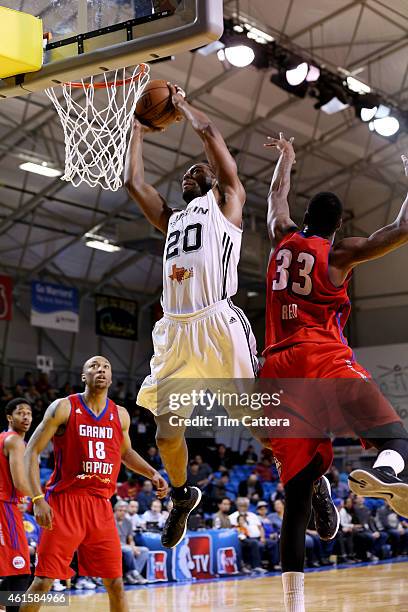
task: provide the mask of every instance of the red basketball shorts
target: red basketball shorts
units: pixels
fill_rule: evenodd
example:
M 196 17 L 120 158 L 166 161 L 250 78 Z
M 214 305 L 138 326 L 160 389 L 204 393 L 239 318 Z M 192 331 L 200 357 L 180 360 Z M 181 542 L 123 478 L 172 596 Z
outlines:
M 95 576 L 103 578 L 117 578 L 122 576 L 122 555 L 119 537 L 110 500 L 105 498 L 94 496 L 73 494 L 69 492 L 52 493 L 48 501 L 53 511 L 53 521 L 51 530 L 42 530 L 38 551 L 38 561 L 35 572 L 36 576 L 58 579 L 68 579 L 75 573 L 69 566 L 76 550 L 78 553 L 78 564 L 79 574 L 83 576 Z
M 21 513 L 15 503 L 0 501 L 0 577 L 24 574 L 30 574 L 30 565 L 29 550 Z
M 346 345 L 335 343 L 302 343 L 268 355 L 260 374 L 261 385 L 272 383 L 282 388 L 282 409 L 270 408 L 269 413 L 276 417 L 290 417 L 291 426 L 282 438 L 279 432 L 276 437 L 271 436 L 271 446 L 283 483 L 287 482 L 303 469 L 318 455 L 320 459 L 319 472 L 316 478 L 325 473 L 332 463 L 333 457 L 331 437 L 360 437 L 365 447 L 364 438 L 381 438 L 380 427 L 401 421 L 391 405 L 381 393 L 368 372 L 353 359 L 351 349 Z

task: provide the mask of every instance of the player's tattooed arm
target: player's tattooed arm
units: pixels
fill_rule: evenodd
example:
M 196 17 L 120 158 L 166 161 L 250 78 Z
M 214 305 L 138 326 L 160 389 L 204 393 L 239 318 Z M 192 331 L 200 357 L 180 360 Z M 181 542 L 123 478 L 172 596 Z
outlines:
M 70 404 L 69 399 L 65 398 L 56 400 L 49 406 L 45 413 L 43 420 L 34 432 L 30 439 L 25 452 L 24 459 L 25 468 L 29 484 L 33 497 L 42 496 L 42 491 L 40 479 L 39 461 L 39 457 L 41 453 L 60 428 L 65 426 L 68 420 L 70 413 Z M 52 529 L 52 510 L 43 497 L 35 501 L 34 506 L 34 514 L 40 527 Z
M 120 406 L 118 406 L 120 422 L 122 426 L 123 440 L 121 448 L 121 455 L 122 461 L 127 468 L 135 472 L 144 476 L 152 481 L 153 485 L 156 489 L 158 498 L 161 499 L 168 495 L 168 485 L 165 479 L 132 448 L 131 441 L 129 436 L 130 418 L 126 409 Z
M 133 126 L 125 160 L 124 183 L 130 197 L 139 204 L 142 211 L 149 222 L 163 233 L 167 234 L 168 221 L 173 212 L 165 200 L 156 189 L 145 181 L 145 177 L 143 155 L 143 146 L 144 134 L 148 129 L 135 118 L 133 118 Z
M 408 193 L 394 222 L 378 230 L 368 237 L 359 237 L 345 238 L 338 243 L 333 250 L 329 261 L 331 274 L 337 282 L 343 282 L 345 278 L 351 269 L 360 263 L 381 257 L 408 243 Z M 405 155 L 401 155 L 405 174 L 408 179 L 408 159 Z
M 21 437 L 16 435 L 14 435 L 7 438 L 5 443 L 5 447 L 8 456 L 11 475 L 14 487 L 20 490 L 27 496 L 31 496 L 31 490 L 24 467 L 24 459 L 25 445 Z
M 246 193 L 238 175 L 237 165 L 228 148 L 219 130 L 205 113 L 195 108 L 189 104 L 177 86 L 168 83 L 173 95 L 172 100 L 175 107 L 191 124 L 193 128 L 202 140 L 208 161 L 216 176 L 220 202 L 222 213 L 235 225 L 241 228 L 242 220 L 242 209 L 246 200 Z
M 294 137 L 286 140 L 281 131 L 278 138 L 268 137 L 268 142 L 263 145 L 267 148 L 275 148 L 280 152 L 280 156 L 274 171 L 268 196 L 268 208 L 267 221 L 268 233 L 273 247 L 276 247 L 282 239 L 287 233 L 298 229 L 295 223 L 290 216 L 290 210 L 288 200 L 288 196 L 291 185 L 291 173 L 292 167 L 295 163 L 295 152 L 293 146 Z

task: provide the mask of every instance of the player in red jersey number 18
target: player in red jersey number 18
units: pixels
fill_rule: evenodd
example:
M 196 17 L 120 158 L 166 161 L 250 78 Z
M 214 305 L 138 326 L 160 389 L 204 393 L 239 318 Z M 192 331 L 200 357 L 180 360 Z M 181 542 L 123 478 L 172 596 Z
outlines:
M 25 457 L 26 467 L 33 495 L 34 512 L 37 522 L 43 529 L 38 550 L 38 562 L 35 573 L 35 579 L 28 592 L 32 594 L 46 594 L 56 578 L 65 579 L 71 577 L 74 573 L 69 566 L 76 550 L 80 575 L 101 577 L 108 592 L 111 611 L 127 612 L 128 608 L 125 596 L 122 577 L 122 556 L 121 547 L 110 500 L 115 491 L 121 462 L 129 469 L 150 479 L 156 488 L 158 497 L 163 499 L 167 494 L 168 488 L 165 479 L 145 461 L 131 446 L 129 435 L 130 418 L 125 408 L 118 406 L 107 397 L 112 380 L 111 364 L 104 356 L 94 356 L 83 365 L 82 379 L 85 384 L 85 392 L 57 400 L 49 406 L 42 422 L 35 431 L 28 445 Z M 55 467 L 44 494 L 41 488 L 38 461 L 39 455 L 52 438 L 54 447 Z M 38 611 L 42 603 L 26 603 L 19 609 L 31 612 Z

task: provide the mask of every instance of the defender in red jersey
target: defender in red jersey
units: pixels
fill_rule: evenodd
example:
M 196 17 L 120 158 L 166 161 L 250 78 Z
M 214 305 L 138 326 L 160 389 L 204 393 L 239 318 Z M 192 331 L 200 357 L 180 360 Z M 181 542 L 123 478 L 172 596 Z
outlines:
M 69 566 L 76 550 L 78 554 L 79 574 L 101 577 L 108 592 L 111 610 L 120 611 L 128 610 L 123 588 L 121 547 L 110 500 L 115 491 L 121 461 L 130 469 L 152 480 L 159 498 L 165 497 L 167 493 L 167 484 L 163 477 L 146 462 L 132 449 L 128 431 L 130 423 L 128 412 L 110 400 L 107 395 L 112 381 L 111 365 L 106 358 L 95 355 L 84 364 L 82 378 L 85 385 L 84 393 L 70 396 L 52 403 L 46 412 L 43 421 L 35 431 L 28 445 L 25 458 L 29 479 L 33 492 L 34 512 L 38 523 L 43 529 L 38 550 L 38 562 L 35 573 L 36 577 L 28 593 L 43 593 L 50 590 L 54 578 L 70 578 L 74 573 Z M 38 456 L 52 438 L 54 446 L 55 468 L 43 494 L 41 489 L 38 464 Z M 41 604 L 25 604 L 20 609 L 33 611 L 40 609 Z
M 373 446 L 380 451 L 373 468 L 354 470 L 349 477 L 349 486 L 356 494 L 387 499 L 397 513 L 408 517 L 408 484 L 398 476 L 408 464 L 408 434 L 395 411 L 371 380 L 369 373 L 357 362 L 342 332 L 351 308 L 346 288 L 353 268 L 360 263 L 380 257 L 408 242 L 408 196 L 396 220 L 367 238 L 346 238 L 334 244 L 335 235 L 341 224 L 343 208 L 337 196 L 329 192 L 319 193 L 309 201 L 301 231 L 291 219 L 287 197 L 290 189 L 290 175 L 295 156 L 292 144 L 280 134 L 279 139 L 271 139 L 266 146 L 276 147 L 280 152 L 268 199 L 268 230 L 272 245 L 267 278 L 266 345 L 264 353 L 265 362 L 260 376 L 265 379 L 319 379 L 323 389 L 335 390 L 337 408 L 346 413 L 354 426 L 353 432 L 362 438 L 364 446 Z M 286 612 L 304 612 L 304 562 L 305 532 L 313 508 L 317 530 L 333 538 L 338 529 L 338 518 L 330 497 L 330 485 L 323 475 L 332 462 L 333 454 L 330 438 L 306 437 L 271 438 L 270 443 L 285 486 L 285 510 L 281 535 L 281 553 Z M 313 414 L 317 422 L 324 412 L 330 416 L 331 400 L 330 393 L 307 394 L 291 398 L 289 410 L 310 426 Z M 403 156 L 404 172 L 408 174 L 408 159 Z M 359 390 L 357 398 L 351 397 L 356 382 Z
M 24 470 L 24 453 L 25 447 L 24 438 L 32 423 L 32 409 L 25 398 L 16 398 L 7 403 L 5 408 L 8 424 L 8 430 L 0 433 L 0 577 L 3 578 L 2 591 L 25 591 L 28 585 L 30 577 L 30 556 L 21 514 L 18 509 L 18 505 L 26 495 L 30 495 L 29 485 Z

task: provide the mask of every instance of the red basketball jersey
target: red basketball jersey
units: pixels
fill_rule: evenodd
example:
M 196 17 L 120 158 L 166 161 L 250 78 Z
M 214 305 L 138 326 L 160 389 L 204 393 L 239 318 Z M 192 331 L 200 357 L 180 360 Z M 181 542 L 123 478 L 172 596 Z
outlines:
M 54 471 L 47 485 L 47 496 L 53 492 L 68 491 L 76 494 L 93 495 L 109 498 L 114 494 L 121 463 L 121 454 L 120 450 L 123 438 L 122 428 L 116 404 L 107 398 L 106 405 L 101 414 L 97 416 L 87 407 L 81 394 L 68 396 L 71 406 L 70 414 L 64 434 L 53 438 L 55 464 Z
M 0 434 L 0 501 L 15 503 L 19 503 L 24 497 L 23 493 L 15 488 L 13 482 L 10 470 L 8 457 L 4 456 L 4 444 L 7 438 L 13 435 L 19 435 L 13 431 L 6 431 L 1 433 Z
M 266 342 L 265 356 L 272 350 L 279 350 L 302 342 L 338 342 L 348 344 L 342 332 L 350 312 L 350 302 L 347 292 L 348 278 L 341 287 L 336 287 L 330 280 L 328 272 L 328 262 L 331 245 L 330 241 L 317 236 L 306 237 L 303 232 L 295 232 L 287 235 L 279 244 L 271 256 L 269 263 L 267 275 Z

